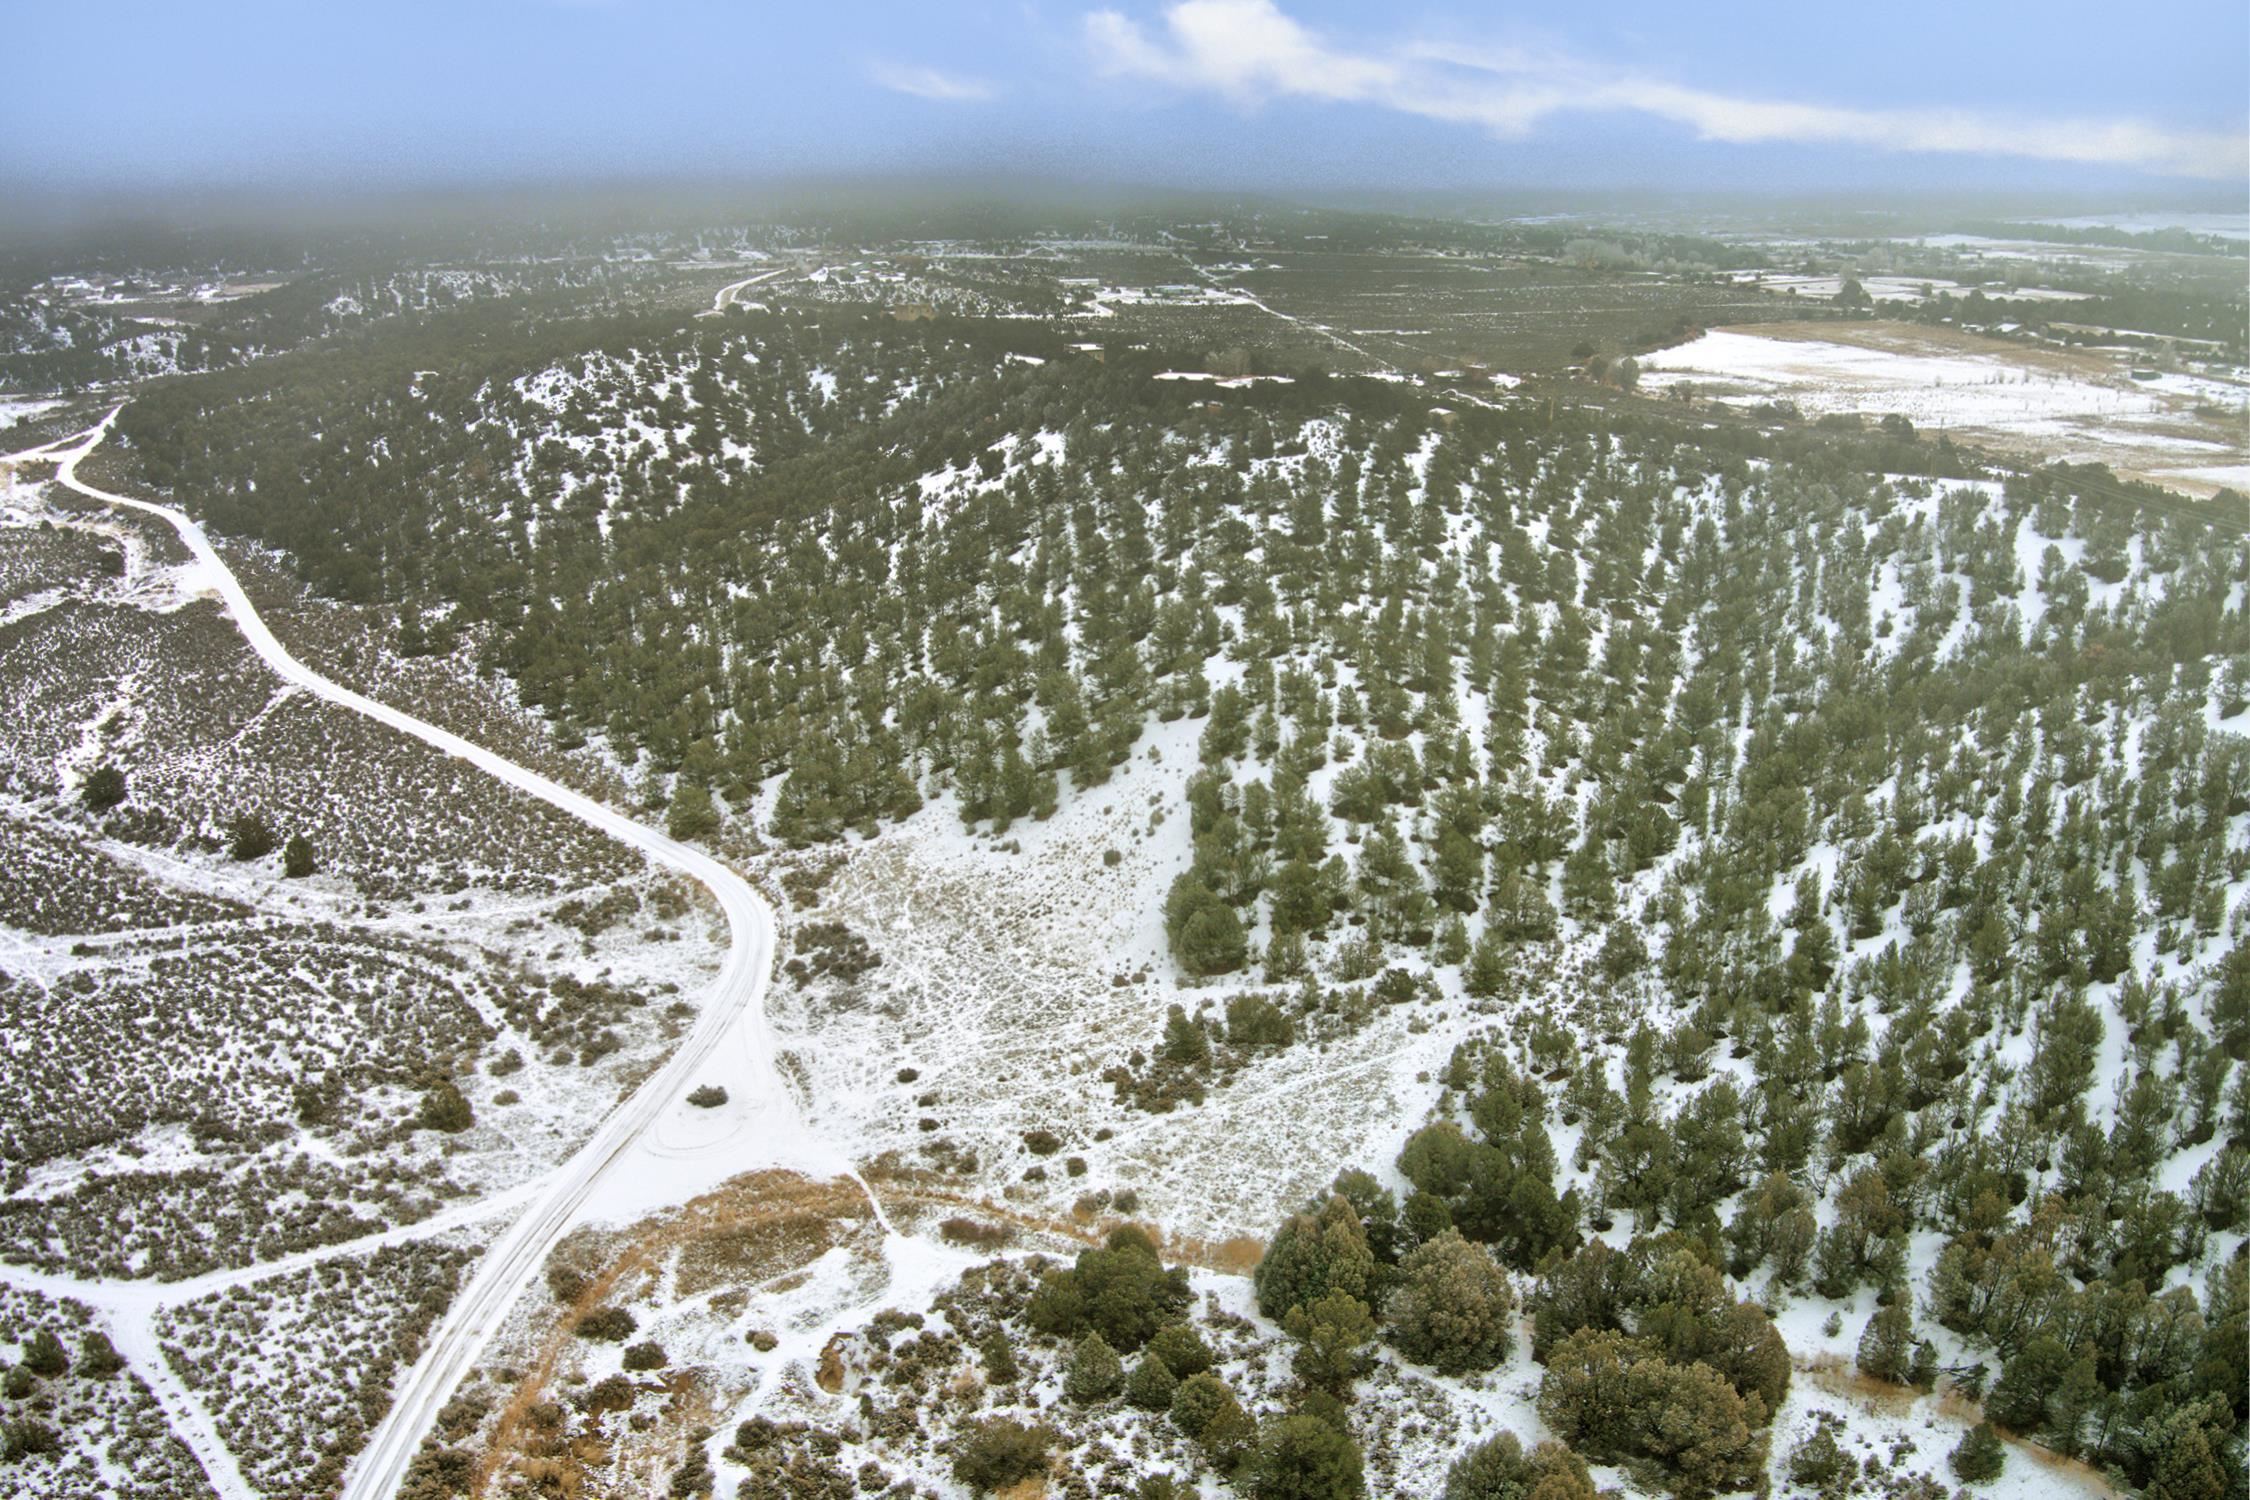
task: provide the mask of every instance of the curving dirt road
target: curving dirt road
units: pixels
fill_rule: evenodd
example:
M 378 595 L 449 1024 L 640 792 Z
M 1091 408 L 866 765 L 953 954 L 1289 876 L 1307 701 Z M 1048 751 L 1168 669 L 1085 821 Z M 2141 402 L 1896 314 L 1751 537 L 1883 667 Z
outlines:
M 728 1175 L 777 1161 L 857 1179 L 847 1158 L 807 1133 L 797 1102 L 783 1082 L 761 1003 L 776 941 L 772 912 L 749 884 L 719 861 L 459 736 L 336 683 L 296 660 L 273 634 L 199 524 L 172 508 L 102 490 L 76 477 L 76 465 L 106 437 L 120 407 L 70 447 L 54 443 L 33 452 L 58 461 L 57 482 L 92 500 L 149 514 L 166 522 L 200 561 L 252 650 L 283 680 L 455 756 L 702 883 L 712 894 L 731 929 L 730 950 L 693 1027 L 667 1062 L 614 1111 L 575 1154 L 541 1181 L 537 1195 L 485 1255 L 396 1391 L 392 1406 L 347 1474 L 346 1500 L 388 1500 L 396 1491 L 434 1418 L 597 1187 L 617 1186 L 626 1200 L 645 1196 L 650 1184 L 629 1180 L 688 1150 Z M 699 1075 L 723 1058 L 730 1101 L 716 1119 L 687 1111 L 680 1098 Z M 240 1489 L 229 1462 L 210 1475 L 223 1491 Z

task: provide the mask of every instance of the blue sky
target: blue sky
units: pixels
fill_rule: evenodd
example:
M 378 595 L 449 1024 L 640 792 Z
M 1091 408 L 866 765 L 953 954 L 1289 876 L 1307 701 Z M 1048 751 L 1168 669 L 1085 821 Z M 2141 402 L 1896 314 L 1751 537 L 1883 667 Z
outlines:
M 1224 188 L 1644 187 L 1850 191 L 1917 187 L 2121 190 L 2240 198 L 2250 166 L 2250 8 L 2239 1 L 2136 5 L 1978 0 L 1857 6 L 1739 0 L 1607 0 L 1599 5 L 1347 4 L 1337 0 L 973 0 L 969 3 L 716 3 L 712 0 L 358 0 L 351 4 L 81 2 L 10 7 L 11 71 L 0 97 L 0 181 L 22 188 L 374 187 L 509 180 L 1025 173 L 1050 179 Z

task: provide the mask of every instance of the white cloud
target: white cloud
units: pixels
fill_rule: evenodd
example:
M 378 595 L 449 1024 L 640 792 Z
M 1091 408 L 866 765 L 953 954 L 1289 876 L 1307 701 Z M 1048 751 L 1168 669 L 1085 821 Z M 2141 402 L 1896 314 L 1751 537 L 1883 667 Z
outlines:
M 1157 35 L 1115 10 L 1094 11 L 1085 19 L 1088 40 L 1098 63 L 1110 71 L 1220 94 L 1246 106 L 1277 96 L 1365 104 L 1518 137 L 1552 116 L 1573 112 L 1636 112 L 1687 126 L 1704 139 L 1734 143 L 1829 143 L 1908 151 L 1992 154 L 2125 167 L 2173 175 L 2239 179 L 2250 170 L 2250 139 L 2239 133 L 2181 131 L 2124 119 L 2023 119 L 1959 109 L 1867 109 L 1734 97 L 1552 53 L 1410 45 L 1369 52 L 1331 45 L 1265 0 L 1180 0 L 1166 10 Z
M 983 101 L 992 98 L 995 92 L 991 85 L 983 80 L 945 73 L 925 66 L 878 62 L 869 67 L 872 79 L 884 88 L 927 100 L 950 103 Z

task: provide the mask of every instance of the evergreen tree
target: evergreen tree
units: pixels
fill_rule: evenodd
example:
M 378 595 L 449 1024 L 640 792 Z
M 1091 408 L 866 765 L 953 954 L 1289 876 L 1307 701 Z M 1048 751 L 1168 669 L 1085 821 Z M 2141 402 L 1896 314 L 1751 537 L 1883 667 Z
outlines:
M 1126 1379 L 1123 1393 L 1131 1404 L 1144 1410 L 1168 1411 L 1179 1384 L 1179 1379 L 1160 1357 L 1149 1351 L 1145 1351 Z
M 125 772 L 113 764 L 106 762 L 95 767 L 86 777 L 81 793 L 87 807 L 96 813 L 107 811 L 123 803 L 129 794 Z
M 1279 1228 L 1253 1275 L 1260 1311 L 1277 1322 L 1296 1308 L 1338 1291 L 1364 1300 L 1376 1264 L 1358 1215 L 1346 1198 L 1333 1195 L 1317 1214 L 1295 1214 Z
M 2222 1500 L 2239 1487 L 2231 1483 L 2222 1448 L 2223 1438 L 2214 1434 L 2209 1404 L 2198 1402 L 2164 1417 L 2154 1431 L 2152 1472 L 2142 1500 Z
M 258 859 L 272 852 L 276 845 L 276 838 L 271 828 L 262 817 L 254 813 L 244 813 L 237 816 L 230 825 L 230 858 L 240 862 Z
M 985 1377 L 989 1383 L 997 1385 L 1011 1384 L 1020 1377 L 1020 1368 L 1016 1359 L 1011 1340 L 1004 1325 L 995 1323 L 980 1344 L 980 1358 Z
M 283 849 L 283 872 L 286 878 L 299 879 L 307 877 L 316 872 L 317 866 L 312 846 L 309 840 L 302 832 L 293 833 Z
M 1117 1394 L 1123 1384 L 1124 1374 L 1120 1357 L 1097 1330 L 1087 1332 L 1079 1341 L 1067 1366 L 1064 1382 L 1065 1395 L 1078 1404 L 1090 1404 L 1105 1400 Z
M 51 1379 L 65 1374 L 69 1367 L 69 1358 L 59 1338 L 49 1329 L 41 1328 L 34 1331 L 26 1342 L 22 1362 L 24 1368 L 40 1378 Z
M 1597 1492 L 1585 1462 L 1560 1443 L 1545 1441 L 1526 1454 L 1514 1433 L 1504 1432 L 1468 1450 L 1449 1467 L 1442 1500 L 1571 1500 L 1595 1500 Z
M 1316 1300 L 1290 1308 L 1283 1320 L 1284 1329 L 1297 1341 L 1292 1366 L 1296 1379 L 1309 1388 L 1346 1397 L 1365 1366 L 1364 1348 L 1376 1334 L 1376 1321 L 1366 1302 L 1348 1292 L 1333 1290 Z
M 1903 1299 L 1877 1309 L 1866 1324 L 1857 1349 L 1857 1366 L 1860 1372 L 1875 1379 L 1902 1384 L 1908 1383 L 1912 1370 L 1915 1339 L 1911 1314 Z
M 1314 1416 L 1285 1416 L 1270 1424 L 1260 1443 L 1248 1493 L 1258 1500 L 1359 1500 L 1366 1492 L 1360 1448 L 1348 1434 Z
M 701 782 L 682 776 L 675 785 L 666 822 L 667 834 L 675 840 L 689 840 L 706 838 L 717 832 L 720 825 L 717 809 L 708 787 Z
M 2060 1388 L 2073 1362 L 2070 1352 L 2052 1336 L 2036 1336 L 2006 1362 L 1985 1403 L 1986 1413 L 1996 1423 L 2018 1433 L 2035 1432 L 2045 1423 L 2050 1396 Z
M 433 1082 L 425 1092 L 416 1119 L 419 1128 L 454 1134 L 467 1129 L 474 1123 L 473 1111 L 469 1102 L 452 1080 L 442 1078 Z
M 1386 1304 L 1387 1338 L 1409 1358 L 1449 1375 L 1493 1368 L 1505 1361 L 1512 1349 L 1516 1299 L 1508 1278 L 1485 1247 L 1466 1241 L 1456 1230 L 1448 1230 L 1406 1255 L 1400 1264 L 1401 1282 Z
M 1979 1421 L 1949 1454 L 1948 1462 L 1953 1471 L 1964 1483 L 1979 1484 L 1998 1478 L 2005 1469 L 2006 1449 L 1989 1421 Z

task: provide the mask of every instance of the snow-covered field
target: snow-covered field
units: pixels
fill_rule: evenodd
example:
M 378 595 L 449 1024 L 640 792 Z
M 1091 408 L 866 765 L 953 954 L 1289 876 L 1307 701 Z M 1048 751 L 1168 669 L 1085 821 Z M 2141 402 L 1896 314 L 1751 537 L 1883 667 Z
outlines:
M 2089 357 L 2063 357 L 1958 335 L 1944 339 L 1863 326 L 1808 325 L 1785 332 L 1720 329 L 1642 360 L 1644 386 L 1661 392 L 1687 386 L 1694 396 L 1739 406 L 1788 401 L 1808 416 L 1849 413 L 1904 416 L 1921 429 L 1962 434 L 2068 461 L 2103 461 L 2122 472 L 2163 477 L 2204 493 L 2216 487 L 2245 452 L 2244 409 L 2250 387 L 2215 379 L 2176 377 L 2144 383 Z M 2229 405 L 2233 415 L 2215 419 L 2204 413 Z

